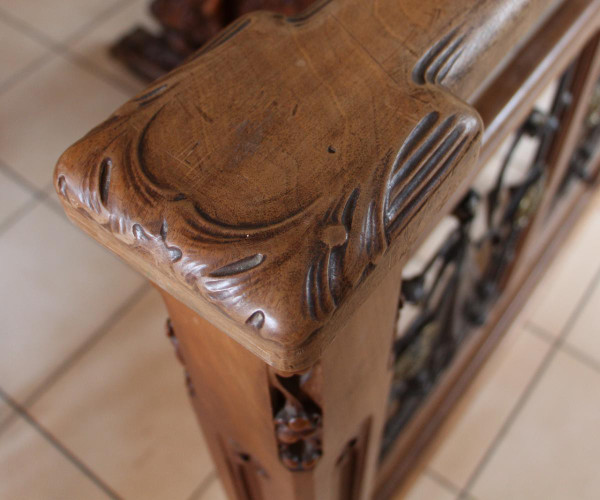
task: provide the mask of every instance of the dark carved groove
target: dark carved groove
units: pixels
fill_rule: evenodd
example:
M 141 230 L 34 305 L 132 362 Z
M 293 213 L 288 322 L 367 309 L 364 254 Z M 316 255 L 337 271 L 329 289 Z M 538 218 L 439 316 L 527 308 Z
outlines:
M 309 313 L 312 319 L 315 320 L 317 319 L 315 299 L 315 284 L 314 271 L 315 265 L 313 262 L 309 267 L 306 278 L 305 283 L 305 298 L 308 308 Z
M 454 117 L 449 117 L 439 126 L 434 131 L 430 136 L 425 139 L 421 145 L 413 155 L 406 158 L 404 164 L 400 165 L 391 178 L 388 187 L 386 206 L 386 217 L 388 221 L 392 219 L 394 215 L 394 211 L 405 201 L 405 197 L 410 194 L 411 189 L 416 183 L 415 178 L 421 173 L 423 168 L 422 163 L 431 153 L 441 138 L 447 134 L 454 121 Z M 428 162 L 431 166 L 435 166 L 435 158 L 430 156 Z M 403 182 L 409 180 L 408 185 L 404 186 Z M 406 155 L 411 154 L 407 147 Z M 415 174 L 410 181 L 410 174 Z
M 176 336 L 170 318 L 166 320 L 165 328 L 166 334 L 168 338 L 171 342 L 173 346 L 176 356 L 178 360 L 184 368 L 185 382 L 188 393 L 190 397 L 195 397 L 195 389 L 189 373 L 187 370 L 185 360 L 183 355 L 181 351 L 181 347 L 179 341 Z
M 300 14 L 295 16 L 290 16 L 285 19 L 289 23 L 298 25 L 303 23 L 307 21 L 321 10 L 333 0 L 322 0 L 317 2 Z
M 60 175 L 57 180 L 58 190 L 63 197 L 67 196 L 66 190 L 67 184 L 66 179 L 64 175 Z
M 266 258 L 263 254 L 256 254 L 220 268 L 210 273 L 210 277 L 224 277 L 238 274 L 249 271 L 263 263 Z
M 459 125 L 449 134 L 433 153 L 431 156 L 406 185 L 391 202 L 386 214 L 387 219 L 391 223 L 398 214 L 401 208 L 410 206 L 408 201 L 410 198 L 424 182 L 431 172 L 436 168 L 444 167 L 447 163 L 442 163 L 442 159 L 450 152 L 464 132 L 464 126 Z
M 356 437 L 350 440 L 346 445 L 337 460 L 336 465 L 339 481 L 339 493 L 337 497 L 340 500 L 358 500 L 360 497 L 364 475 L 364 470 L 367 446 L 371 425 L 370 417 L 362 426 Z
M 261 485 L 261 481 L 269 477 L 265 470 L 255 457 L 243 450 L 240 445 L 230 440 L 226 441 L 220 437 L 219 442 L 228 465 L 237 495 L 240 500 L 265 500 Z
M 448 157 L 427 183 L 426 182 L 416 195 L 406 204 L 390 226 L 390 232 L 394 232 L 399 227 L 400 227 L 410 214 L 414 212 L 418 206 L 437 184 L 438 186 L 441 181 L 441 179 L 447 172 L 452 165 L 456 164 L 460 153 L 464 150 L 468 139 L 464 138 L 453 150 Z
M 147 143 L 146 137 L 149 129 L 164 109 L 166 105 L 162 105 L 152 116 L 145 125 L 140 135 L 137 145 L 137 164 L 140 170 L 145 177 L 154 188 L 161 188 L 160 182 L 147 166 L 144 160 L 144 149 Z M 141 185 L 145 187 L 147 191 L 152 191 L 151 187 L 146 183 L 141 183 Z M 155 189 L 153 194 L 156 198 L 157 193 Z
M 101 203 L 106 206 L 107 201 L 108 197 L 111 177 L 112 164 L 112 160 L 109 158 L 105 158 L 101 163 L 100 167 L 99 182 L 99 191 Z
M 251 315 L 245 323 L 257 329 L 261 329 L 264 324 L 265 318 L 263 311 L 257 311 Z
M 168 225 L 166 219 L 164 219 L 160 230 L 160 234 L 161 238 L 172 262 L 178 262 L 182 257 L 182 251 L 177 247 L 168 245 L 166 240 L 168 231 Z
M 432 46 L 420 60 L 418 61 L 413 70 L 412 77 L 415 83 L 422 85 L 426 83 L 437 84 L 441 84 L 462 52 L 461 48 L 467 35 L 457 36 L 458 28 L 456 28 Z
M 160 235 L 156 237 L 150 234 L 138 223 L 133 224 L 132 229 L 133 234 L 136 240 L 142 242 L 146 242 L 153 241 L 163 246 L 169 256 L 169 260 L 173 263 L 178 262 L 182 257 L 182 252 L 180 248 L 168 245 L 166 240 L 168 229 L 167 221 L 164 219 L 160 229 Z M 160 237 L 160 243 L 158 241 Z
M 456 115 L 450 116 L 434 129 L 439 117 L 438 113 L 431 113 L 420 122 L 402 146 L 394 162 L 387 188 L 384 211 L 385 224 L 389 240 L 391 233 L 396 231 L 424 198 L 439 182 L 444 173 L 455 163 L 467 143 L 467 126 L 462 123 L 456 123 L 458 119 Z
M 229 40 L 242 31 L 251 23 L 251 19 L 244 19 L 230 25 L 230 27 L 220 32 L 221 33 L 206 44 L 194 55 L 192 59 L 195 59 L 201 55 L 209 52 L 215 49 Z
M 355 188 L 349 197 L 346 203 L 342 214 L 341 221 L 344 225 L 348 233 L 351 230 L 353 217 L 357 202 L 360 192 L 360 188 Z
M 150 236 L 148 235 L 140 224 L 136 223 L 137 224 L 134 224 L 132 228 L 134 236 L 135 236 L 136 240 L 149 240 Z
M 145 105 L 153 101 L 160 96 L 163 92 L 167 90 L 168 86 L 167 84 L 163 84 L 142 95 L 138 97 L 133 99 L 135 102 L 139 102 Z

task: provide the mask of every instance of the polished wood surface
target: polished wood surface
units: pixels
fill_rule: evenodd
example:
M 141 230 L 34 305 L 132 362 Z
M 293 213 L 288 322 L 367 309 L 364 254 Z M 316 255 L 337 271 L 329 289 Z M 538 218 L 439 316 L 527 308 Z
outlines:
M 180 353 L 193 386 L 192 399 L 223 482 L 231 498 L 253 500 L 283 499 L 306 500 L 320 498 L 366 499 L 374 484 L 379 452 L 379 439 L 385 418 L 384 411 L 391 374 L 389 348 L 392 342 L 399 294 L 398 275 L 391 273 L 378 291 L 369 297 L 343 329 L 319 362 L 308 371 L 298 374 L 282 373 L 274 370 L 171 296 L 163 293 L 171 319 L 173 332 L 179 341 Z M 370 331 L 370 341 L 365 344 L 364 331 Z M 348 391 L 338 390 L 347 385 L 353 389 Z
M 435 0 L 319 1 L 294 18 L 262 11 L 244 16 L 217 35 L 185 63 L 126 104 L 66 151 L 55 169 L 55 186 L 67 214 L 74 222 L 145 275 L 161 290 L 171 316 L 166 329 L 184 369 L 190 396 L 229 496 L 233 499 L 346 500 L 388 498 L 415 465 L 418 454 L 493 347 L 598 178 L 599 153 L 588 144 L 600 132 L 593 106 L 600 76 L 600 0 L 462 0 L 443 4 Z M 537 152 L 521 181 L 506 184 L 502 168 L 494 189 L 479 195 L 472 186 L 506 138 L 537 140 Z M 452 216 L 458 225 L 431 262 L 441 262 L 447 278 L 403 277 L 403 268 L 443 217 Z M 476 210 L 486 203 L 488 231 L 480 241 L 470 235 Z M 557 85 L 550 110 L 540 112 L 534 103 L 551 82 Z M 421 320 L 405 331 L 398 327 L 410 303 L 421 310 Z M 429 284 L 444 283 L 443 292 L 427 294 Z
M 274 367 L 293 371 L 313 365 L 336 333 L 348 312 L 364 301 L 388 269 L 410 254 L 421 227 L 429 223 L 473 166 L 481 140 L 482 126 L 476 111 L 461 101 L 483 86 L 493 63 L 503 58 L 555 4 L 544 1 L 455 2 L 440 12 L 437 1 L 406 2 L 401 9 L 393 2 L 378 2 L 374 10 L 361 1 L 322 1 L 301 17 L 290 19 L 260 12 L 242 18 L 198 52 L 195 58 L 128 103 L 63 155 L 55 173 L 56 186 L 70 217 L 160 285 Z M 495 19 L 493 25 L 480 27 L 485 19 Z

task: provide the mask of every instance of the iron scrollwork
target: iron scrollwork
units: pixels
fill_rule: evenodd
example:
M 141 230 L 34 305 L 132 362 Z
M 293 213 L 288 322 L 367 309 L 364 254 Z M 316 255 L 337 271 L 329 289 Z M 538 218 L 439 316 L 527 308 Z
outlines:
M 554 99 L 548 111 L 534 109 L 516 133 L 501 163 L 492 185 L 486 190 L 471 189 L 452 213 L 454 227 L 421 268 L 420 272 L 402 281 L 400 315 L 407 314 L 406 308 L 410 305 L 413 315 L 408 323 L 398 332 L 393 346 L 394 372 L 386 425 L 381 453 L 383 457 L 454 358 L 469 333 L 485 322 L 488 313 L 501 293 L 517 257 L 519 248 L 542 199 L 547 180 L 547 159 L 552 142 L 560 126 L 560 121 L 571 102 L 571 88 L 573 71 L 570 67 L 559 81 Z M 527 167 L 520 170 L 516 180 L 514 175 L 509 175 L 521 144 L 526 138 L 535 141 L 535 154 Z
M 593 91 L 589 106 L 586 114 L 581 135 L 578 145 L 571 159 L 569 167 L 562 181 L 557 194 L 557 199 L 562 197 L 568 190 L 575 181 L 579 181 L 590 184 L 594 181 L 597 169 L 594 169 L 594 158 L 598 153 L 598 145 L 600 142 L 600 81 L 598 81 Z

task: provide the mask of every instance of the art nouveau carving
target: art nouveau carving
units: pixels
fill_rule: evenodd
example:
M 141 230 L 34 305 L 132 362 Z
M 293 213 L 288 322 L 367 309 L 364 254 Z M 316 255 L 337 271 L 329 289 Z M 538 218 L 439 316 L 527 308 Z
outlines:
M 56 171 L 56 185 L 69 216 L 190 307 L 203 314 L 268 363 L 286 372 L 308 368 L 331 340 L 335 328 L 328 328 L 337 310 L 354 298 L 359 304 L 368 278 L 385 261 L 388 267 L 414 245 L 416 229 L 427 215 L 421 209 L 434 194 L 440 206 L 450 193 L 467 173 L 479 149 L 481 124 L 476 112 L 450 93 L 468 63 L 488 52 L 472 42 L 471 28 L 458 13 L 452 27 L 442 23 L 426 51 L 405 50 L 401 56 L 378 61 L 370 52 L 370 43 L 388 43 L 395 53 L 401 50 L 397 34 L 381 29 L 382 12 L 399 23 L 398 31 L 408 29 L 411 20 L 399 17 L 386 2 L 378 4 L 377 16 L 364 12 L 362 26 L 355 25 L 352 14 L 365 9 L 363 2 L 319 2 L 304 15 L 292 19 L 262 12 L 243 17 L 201 49 L 192 59 L 116 112 L 63 155 Z M 494 7 L 473 6 L 478 17 Z M 235 75 L 260 75 L 258 83 Z
M 275 433 L 279 449 L 279 455 L 283 464 L 292 471 L 304 471 L 312 469 L 320 458 L 323 452 L 321 443 L 322 425 L 322 411 L 315 398 L 315 386 L 318 386 L 321 375 L 319 366 L 304 374 L 284 377 L 270 370 L 270 376 L 272 387 L 272 400 L 274 419 Z
M 413 79 L 416 83 L 421 84 L 429 83 L 434 84 L 442 84 L 444 79 L 452 69 L 454 65 L 464 50 L 465 34 L 461 34 L 458 28 L 453 30 L 433 45 L 416 64 L 412 73 Z

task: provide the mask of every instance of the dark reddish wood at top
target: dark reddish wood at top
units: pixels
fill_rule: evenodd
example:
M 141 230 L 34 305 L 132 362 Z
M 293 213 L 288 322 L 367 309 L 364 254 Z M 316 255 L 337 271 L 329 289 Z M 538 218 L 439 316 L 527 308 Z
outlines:
M 486 1 L 464 0 L 440 5 L 437 0 L 378 1 L 334 0 L 315 3 L 309 11 L 293 18 L 261 12 L 242 17 L 205 46 L 190 61 L 123 106 L 63 155 L 54 174 L 57 188 L 69 217 L 163 288 L 273 366 L 286 372 L 307 368 L 317 360 L 351 310 L 364 301 L 390 267 L 410 253 L 421 227 L 431 222 L 472 166 L 481 142 L 481 123 L 476 112 L 464 102 L 481 90 L 504 57 L 559 3 L 545 0 Z

